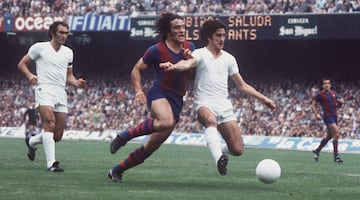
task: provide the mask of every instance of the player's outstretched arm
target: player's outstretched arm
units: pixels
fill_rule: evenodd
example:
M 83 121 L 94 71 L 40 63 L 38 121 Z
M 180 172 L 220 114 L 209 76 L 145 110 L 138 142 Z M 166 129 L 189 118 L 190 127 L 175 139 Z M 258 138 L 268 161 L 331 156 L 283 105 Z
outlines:
M 257 99 L 263 103 L 272 110 L 273 110 L 277 107 L 276 106 L 275 102 L 264 95 L 245 82 L 239 72 L 231 76 L 232 80 L 233 80 L 237 87 L 240 91 L 245 93 Z
M 186 60 L 180 60 L 178 63 L 174 64 L 170 62 L 160 63 L 160 68 L 164 69 L 166 71 L 185 71 L 190 69 L 196 67 L 196 66 L 198 62 L 196 58 L 190 58 Z

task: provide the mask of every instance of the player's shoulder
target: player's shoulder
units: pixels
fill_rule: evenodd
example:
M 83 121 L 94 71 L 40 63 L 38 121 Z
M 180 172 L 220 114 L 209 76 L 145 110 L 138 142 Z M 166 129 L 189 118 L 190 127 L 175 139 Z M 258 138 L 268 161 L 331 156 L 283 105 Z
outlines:
M 30 47 L 35 48 L 49 48 L 50 46 L 50 42 L 42 41 L 44 42 L 37 42 L 35 43 Z
M 324 96 L 326 96 L 326 91 L 325 90 L 321 90 L 319 91 L 315 94 L 315 98 L 319 99 L 320 98 Z
M 336 90 L 331 89 L 328 91 L 333 94 L 337 93 L 334 91 Z
M 210 58 L 211 56 L 211 54 L 206 47 L 203 47 L 195 49 L 192 53 L 192 55 L 198 59 L 198 61 L 204 58 L 207 59 L 205 58 Z
M 65 51 L 69 53 L 72 53 L 73 52 L 71 48 L 65 45 L 61 45 L 63 46 L 61 47 L 63 51 Z
M 315 95 L 318 96 L 325 93 L 325 91 L 323 90 L 318 91 Z
M 195 53 L 204 53 L 208 52 L 208 49 L 205 47 L 200 47 L 202 48 L 198 48 L 193 51 Z
M 151 46 L 148 47 L 147 52 L 151 52 L 158 51 L 158 50 L 166 47 L 164 42 L 160 41 L 156 43 L 151 45 Z
M 49 52 L 51 47 L 50 42 L 38 42 L 34 43 L 34 44 L 30 46 L 28 54 L 32 59 L 35 59 L 40 54 L 44 53 Z
M 73 53 L 72 49 L 65 45 L 61 45 L 61 47 L 59 51 L 60 54 L 59 55 L 65 58 L 67 58 L 72 59 L 73 55 Z
M 225 50 L 221 50 L 222 54 L 221 59 L 225 61 L 225 62 L 229 64 L 229 66 L 233 66 L 237 65 L 237 62 L 235 56 L 230 53 L 229 52 Z
M 235 59 L 235 58 L 232 54 L 225 50 L 221 50 L 223 55 L 228 58 Z
M 193 50 L 195 49 L 195 44 L 193 42 L 189 41 L 185 40 L 187 41 L 184 41 L 184 48 L 187 48 Z

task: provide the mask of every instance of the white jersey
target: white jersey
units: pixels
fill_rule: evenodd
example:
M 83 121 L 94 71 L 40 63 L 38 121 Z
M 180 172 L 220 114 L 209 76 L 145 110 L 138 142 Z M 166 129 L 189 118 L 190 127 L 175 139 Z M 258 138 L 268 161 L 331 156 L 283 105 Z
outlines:
M 72 67 L 73 57 L 73 51 L 69 48 L 63 45 L 62 45 L 58 51 L 57 51 L 52 47 L 50 41 L 46 42 L 40 42 L 36 43 L 29 48 L 28 54 L 32 60 L 34 60 L 36 64 L 36 71 L 38 78 L 38 84 L 49 84 L 54 85 L 61 86 L 65 88 L 67 75 L 67 70 Z
M 198 64 L 196 68 L 196 75 L 194 85 L 194 94 L 196 101 L 205 102 L 210 102 L 208 101 L 216 102 L 221 101 L 228 98 L 228 78 L 232 75 L 239 72 L 238 66 L 236 60 L 232 55 L 222 49 L 221 56 L 215 59 L 210 51 L 205 47 L 196 50 L 191 54 L 198 60 Z

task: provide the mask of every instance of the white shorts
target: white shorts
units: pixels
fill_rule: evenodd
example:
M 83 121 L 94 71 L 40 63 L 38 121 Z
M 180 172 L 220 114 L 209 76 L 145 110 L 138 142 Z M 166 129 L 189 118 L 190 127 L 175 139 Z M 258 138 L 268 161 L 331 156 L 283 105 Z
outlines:
M 233 106 L 230 100 L 226 99 L 222 99 L 221 101 L 217 100 L 210 100 L 212 101 L 206 100 L 195 100 L 195 107 L 196 113 L 201 107 L 205 107 L 207 108 L 216 116 L 218 125 L 229 121 L 236 121 L 236 118 L 233 111 Z
M 66 92 L 64 87 L 46 84 L 41 84 L 36 86 L 35 91 L 35 99 L 36 107 L 41 106 L 39 105 L 49 106 L 53 107 L 54 112 L 57 112 L 68 113 L 67 93 Z

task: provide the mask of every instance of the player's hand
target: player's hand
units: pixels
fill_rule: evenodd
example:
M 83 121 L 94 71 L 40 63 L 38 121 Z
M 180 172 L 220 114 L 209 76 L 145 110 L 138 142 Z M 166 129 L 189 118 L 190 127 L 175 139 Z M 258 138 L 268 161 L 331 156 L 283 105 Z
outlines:
M 36 75 L 32 74 L 28 77 L 28 78 L 30 82 L 32 85 L 36 85 L 38 81 L 38 77 Z
M 337 108 L 341 108 L 344 103 L 344 99 L 341 98 L 337 100 L 336 104 Z
M 270 99 L 266 98 L 265 99 L 263 103 L 273 111 L 276 107 L 276 105 L 274 101 Z
M 316 113 L 315 116 L 316 119 L 321 120 L 322 118 L 320 114 Z
M 192 53 L 193 52 L 189 49 L 185 49 L 184 47 L 183 51 L 183 55 L 185 60 L 193 58 Z
M 84 87 L 86 83 L 86 81 L 84 79 L 80 78 L 81 79 L 77 79 L 76 82 L 76 87 Z
M 170 62 L 166 62 L 164 63 L 160 63 L 159 66 L 161 68 L 165 70 L 165 71 L 169 71 L 174 70 L 176 69 L 176 65 L 175 65 Z
M 146 103 L 147 99 L 146 100 L 146 96 L 141 90 L 139 93 L 138 91 L 135 95 L 135 103 L 136 105 L 140 105 Z

